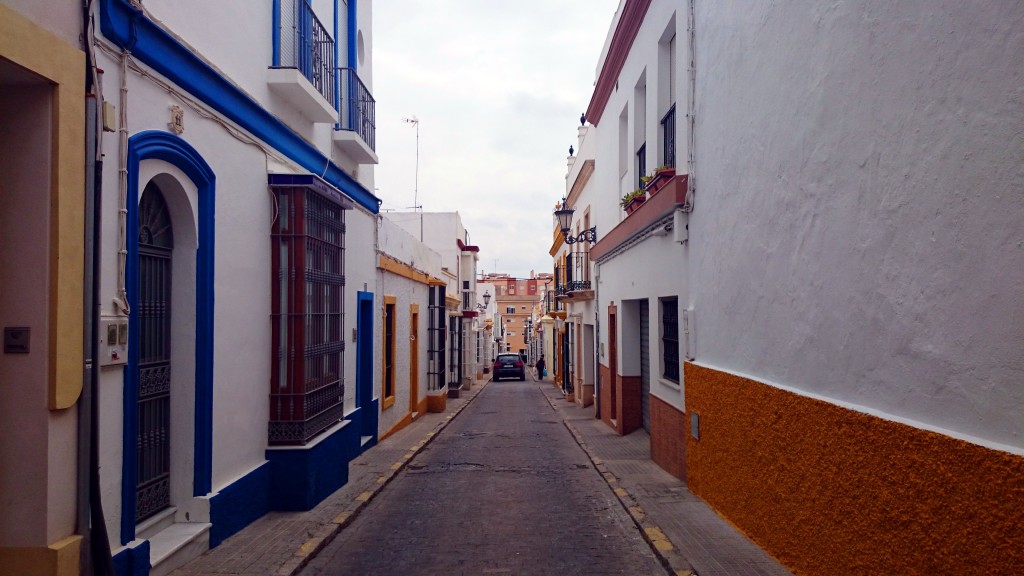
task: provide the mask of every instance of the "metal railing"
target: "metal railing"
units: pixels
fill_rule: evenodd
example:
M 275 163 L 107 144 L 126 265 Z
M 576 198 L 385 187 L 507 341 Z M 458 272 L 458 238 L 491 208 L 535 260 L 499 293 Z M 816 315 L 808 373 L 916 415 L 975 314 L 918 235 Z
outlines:
M 555 287 L 557 295 L 566 295 L 575 292 L 591 289 L 591 284 L 589 270 L 589 254 L 585 252 L 567 254 L 565 264 L 556 266 L 555 270 L 556 282 Z
M 280 26 L 277 31 L 280 48 L 280 60 L 276 67 L 298 69 L 333 107 L 335 100 L 335 42 L 326 29 L 316 16 L 308 0 L 282 0 Z
M 339 68 L 341 83 L 341 93 L 342 99 L 340 119 L 340 129 L 356 132 L 372 150 L 375 150 L 375 100 L 365 85 L 359 78 L 355 70 L 348 68 Z

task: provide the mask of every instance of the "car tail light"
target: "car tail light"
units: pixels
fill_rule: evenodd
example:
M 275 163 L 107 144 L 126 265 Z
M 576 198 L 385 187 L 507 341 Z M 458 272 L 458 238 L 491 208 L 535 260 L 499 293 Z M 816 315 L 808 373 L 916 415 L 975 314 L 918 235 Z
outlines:
M 501 366 L 501 362 L 495 361 L 493 365 L 494 368 L 498 368 Z
M 518 361 L 514 363 L 515 367 L 521 367 L 523 366 L 523 362 L 519 361 Z

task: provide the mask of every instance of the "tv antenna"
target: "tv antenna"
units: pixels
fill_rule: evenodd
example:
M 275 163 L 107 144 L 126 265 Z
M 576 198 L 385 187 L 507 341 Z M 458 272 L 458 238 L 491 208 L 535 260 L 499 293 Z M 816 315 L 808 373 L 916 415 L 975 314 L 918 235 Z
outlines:
M 411 208 L 420 212 L 420 241 L 423 242 L 423 207 L 418 202 L 418 175 L 419 153 L 419 120 L 414 114 L 410 117 L 406 118 L 401 118 L 403 122 L 414 125 L 416 133 L 416 152 L 415 161 L 414 184 L 414 204 Z

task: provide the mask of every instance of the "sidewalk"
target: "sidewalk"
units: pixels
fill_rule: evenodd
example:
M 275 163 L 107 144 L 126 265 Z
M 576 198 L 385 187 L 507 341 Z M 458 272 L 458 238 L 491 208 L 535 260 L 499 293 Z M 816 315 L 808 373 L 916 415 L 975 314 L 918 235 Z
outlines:
M 403 469 L 406 463 L 417 453 L 481 392 L 488 383 L 486 379 L 476 381 L 469 391 L 463 390 L 458 399 L 448 398 L 445 413 L 425 413 L 410 424 L 349 462 L 349 482 L 311 510 L 303 512 L 270 512 L 205 554 L 173 572 L 171 576 L 195 576 L 230 574 L 236 576 L 290 576 L 296 573 L 343 528 L 348 525 L 380 490 Z
M 651 460 L 649 435 L 643 429 L 621 437 L 595 416 L 593 407 L 582 408 L 565 400 L 561 392 L 549 381 L 539 382 L 541 390 L 618 497 L 661 558 L 678 575 L 695 573 L 700 576 L 788 576 L 790 572 L 720 517 L 706 503 L 688 491 L 685 483 L 667 473 Z

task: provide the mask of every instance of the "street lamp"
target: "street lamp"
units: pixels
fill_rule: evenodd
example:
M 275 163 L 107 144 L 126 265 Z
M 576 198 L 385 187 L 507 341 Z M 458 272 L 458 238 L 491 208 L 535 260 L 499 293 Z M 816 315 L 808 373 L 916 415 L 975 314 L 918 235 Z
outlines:
M 597 241 L 596 226 L 590 228 L 582 231 L 578 235 L 574 236 L 569 235 L 575 210 L 568 207 L 565 199 L 562 200 L 562 208 L 554 211 L 554 214 L 558 221 L 560 230 L 565 238 L 566 244 L 573 244 L 579 242 L 584 242 L 593 243 Z
M 484 305 L 476 304 L 477 309 L 481 310 L 485 310 L 489 304 L 491 297 L 489 291 L 485 291 L 485 293 L 482 297 L 484 301 Z

